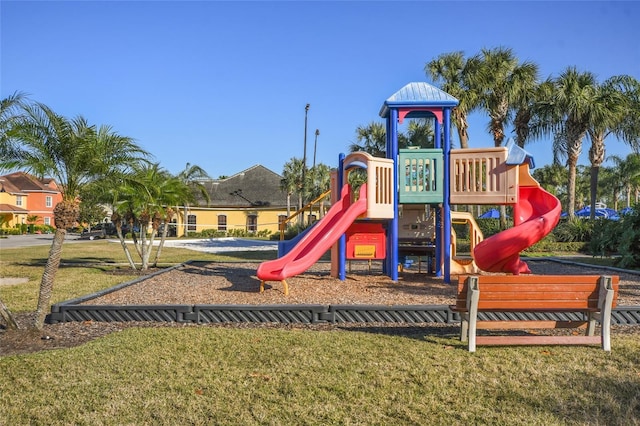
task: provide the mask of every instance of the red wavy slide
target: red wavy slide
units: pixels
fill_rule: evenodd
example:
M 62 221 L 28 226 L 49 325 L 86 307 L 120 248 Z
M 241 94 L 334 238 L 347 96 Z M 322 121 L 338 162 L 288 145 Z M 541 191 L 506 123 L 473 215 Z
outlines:
M 539 241 L 552 231 L 559 221 L 561 210 L 560 200 L 539 186 L 520 186 L 518 202 L 514 210 L 518 216 L 517 224 L 513 227 L 489 237 L 481 242 L 475 247 L 473 255 L 476 264 L 481 270 L 489 272 L 502 272 L 511 273 L 515 275 L 532 273 L 527 264 L 520 259 L 519 253 Z
M 355 203 L 351 203 L 352 190 L 349 184 L 343 186 L 340 200 L 334 204 L 323 218 L 286 254 L 280 258 L 262 263 L 257 270 L 257 277 L 263 281 L 282 281 L 289 277 L 301 274 L 318 261 L 347 230 L 352 223 L 361 215 L 367 211 L 366 184 L 362 185 L 359 192 L 359 198 Z

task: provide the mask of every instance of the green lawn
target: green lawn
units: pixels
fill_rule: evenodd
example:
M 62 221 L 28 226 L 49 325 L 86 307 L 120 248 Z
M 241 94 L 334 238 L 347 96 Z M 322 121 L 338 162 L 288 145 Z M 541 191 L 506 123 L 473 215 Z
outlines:
M 0 356 L 0 425 L 174 425 L 179 424 L 280 425 L 303 424 L 316 425 L 515 424 L 538 425 L 640 425 L 640 339 L 636 336 L 613 333 L 611 354 L 596 347 L 483 347 L 471 354 L 458 339 L 457 327 L 289 327 L 173 326 L 124 329 L 79 347 L 12 356 Z M 104 274 L 125 261 L 119 245 L 102 241 L 65 245 L 61 272 L 56 280 L 56 301 L 77 297 L 131 278 L 123 275 Z M 48 247 L 1 251 L 2 276 L 29 276 L 28 291 L 21 293 L 0 287 L 0 296 L 12 310 L 25 311 L 35 308 L 35 296 Z M 274 253 L 235 254 L 224 258 L 202 253 L 167 248 L 165 260 L 168 264 L 194 259 L 242 260 L 244 256 L 273 257 Z
M 204 424 L 275 424 L 341 424 L 385 425 L 394 424 L 515 424 L 540 425 L 583 424 L 632 425 L 640 422 L 640 343 L 636 337 L 614 337 L 612 354 L 593 347 L 483 348 L 473 355 L 457 339 L 453 327 L 449 335 L 432 336 L 427 328 L 411 328 L 394 335 L 379 329 L 348 329 L 325 331 L 302 329 L 241 329 L 201 326 L 177 328 L 131 328 L 79 347 L 20 356 L 0 357 L 0 424 L 136 424 Z

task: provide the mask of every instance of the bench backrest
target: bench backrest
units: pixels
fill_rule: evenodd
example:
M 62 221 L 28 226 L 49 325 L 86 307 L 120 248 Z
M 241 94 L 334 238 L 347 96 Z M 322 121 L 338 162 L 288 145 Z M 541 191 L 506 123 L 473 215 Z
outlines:
M 491 275 L 475 276 L 459 275 L 456 309 L 463 310 L 467 309 L 467 296 L 469 283 L 477 279 L 480 297 L 478 304 L 478 310 L 510 311 L 537 310 L 547 311 L 552 310 L 598 310 L 599 293 L 601 281 L 606 282 L 609 277 L 614 291 L 613 306 L 615 308 L 618 292 L 619 276 L 613 276 L 607 277 L 595 275 Z

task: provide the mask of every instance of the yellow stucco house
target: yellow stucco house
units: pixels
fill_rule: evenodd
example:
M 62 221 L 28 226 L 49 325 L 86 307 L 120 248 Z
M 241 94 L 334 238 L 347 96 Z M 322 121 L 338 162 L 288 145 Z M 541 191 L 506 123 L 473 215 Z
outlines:
M 231 234 L 235 230 L 246 231 L 250 233 L 279 233 L 279 223 L 287 218 L 288 197 L 286 192 L 281 189 L 282 176 L 260 165 L 256 165 L 227 178 L 200 182 L 205 186 L 210 199 L 208 203 L 200 196 L 196 205 L 180 207 L 180 213 L 173 222 L 177 237 L 184 236 L 186 232 L 201 232 L 205 230 L 215 230 Z M 297 195 L 293 195 L 289 198 L 295 203 Z M 291 209 L 296 210 L 295 204 Z

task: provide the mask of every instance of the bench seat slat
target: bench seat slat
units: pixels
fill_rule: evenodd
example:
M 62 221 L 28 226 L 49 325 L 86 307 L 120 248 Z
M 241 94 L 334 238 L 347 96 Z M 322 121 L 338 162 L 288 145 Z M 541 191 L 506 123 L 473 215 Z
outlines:
M 582 335 L 578 336 L 546 336 L 537 335 L 533 336 L 476 336 L 476 343 L 479 345 L 537 345 L 601 345 L 601 336 L 586 336 Z
M 543 320 L 520 320 L 516 321 L 477 321 L 477 328 L 482 329 L 504 330 L 511 329 L 540 329 L 563 328 L 582 328 L 586 327 L 587 323 L 586 321 L 565 321 Z
M 525 274 L 523 275 L 482 275 L 483 284 L 503 284 L 514 285 L 523 284 L 521 285 L 560 284 L 564 285 L 571 284 L 577 284 L 592 283 L 596 285 L 599 281 L 600 275 L 532 275 Z M 461 275 L 459 278 L 459 283 L 464 282 L 467 276 Z M 539 280 L 544 276 L 544 281 Z
M 549 309 L 558 310 L 587 310 L 597 308 L 597 300 L 593 303 L 583 300 L 533 300 L 483 300 L 479 302 L 478 307 L 479 309 L 484 310 L 488 309 L 493 310 L 509 309 L 514 310 L 522 310 L 526 309 L 539 310 Z
M 515 301 L 505 300 L 503 301 L 495 300 L 488 302 L 480 301 L 478 305 L 479 309 L 483 311 L 503 312 L 516 311 L 529 311 L 533 312 L 538 311 L 548 312 L 559 311 L 569 311 L 573 310 L 579 312 L 584 312 L 597 311 L 597 300 L 595 303 L 580 301 L 547 301 L 525 300 Z M 467 311 L 466 305 L 466 301 L 458 301 L 455 307 L 455 311 Z

